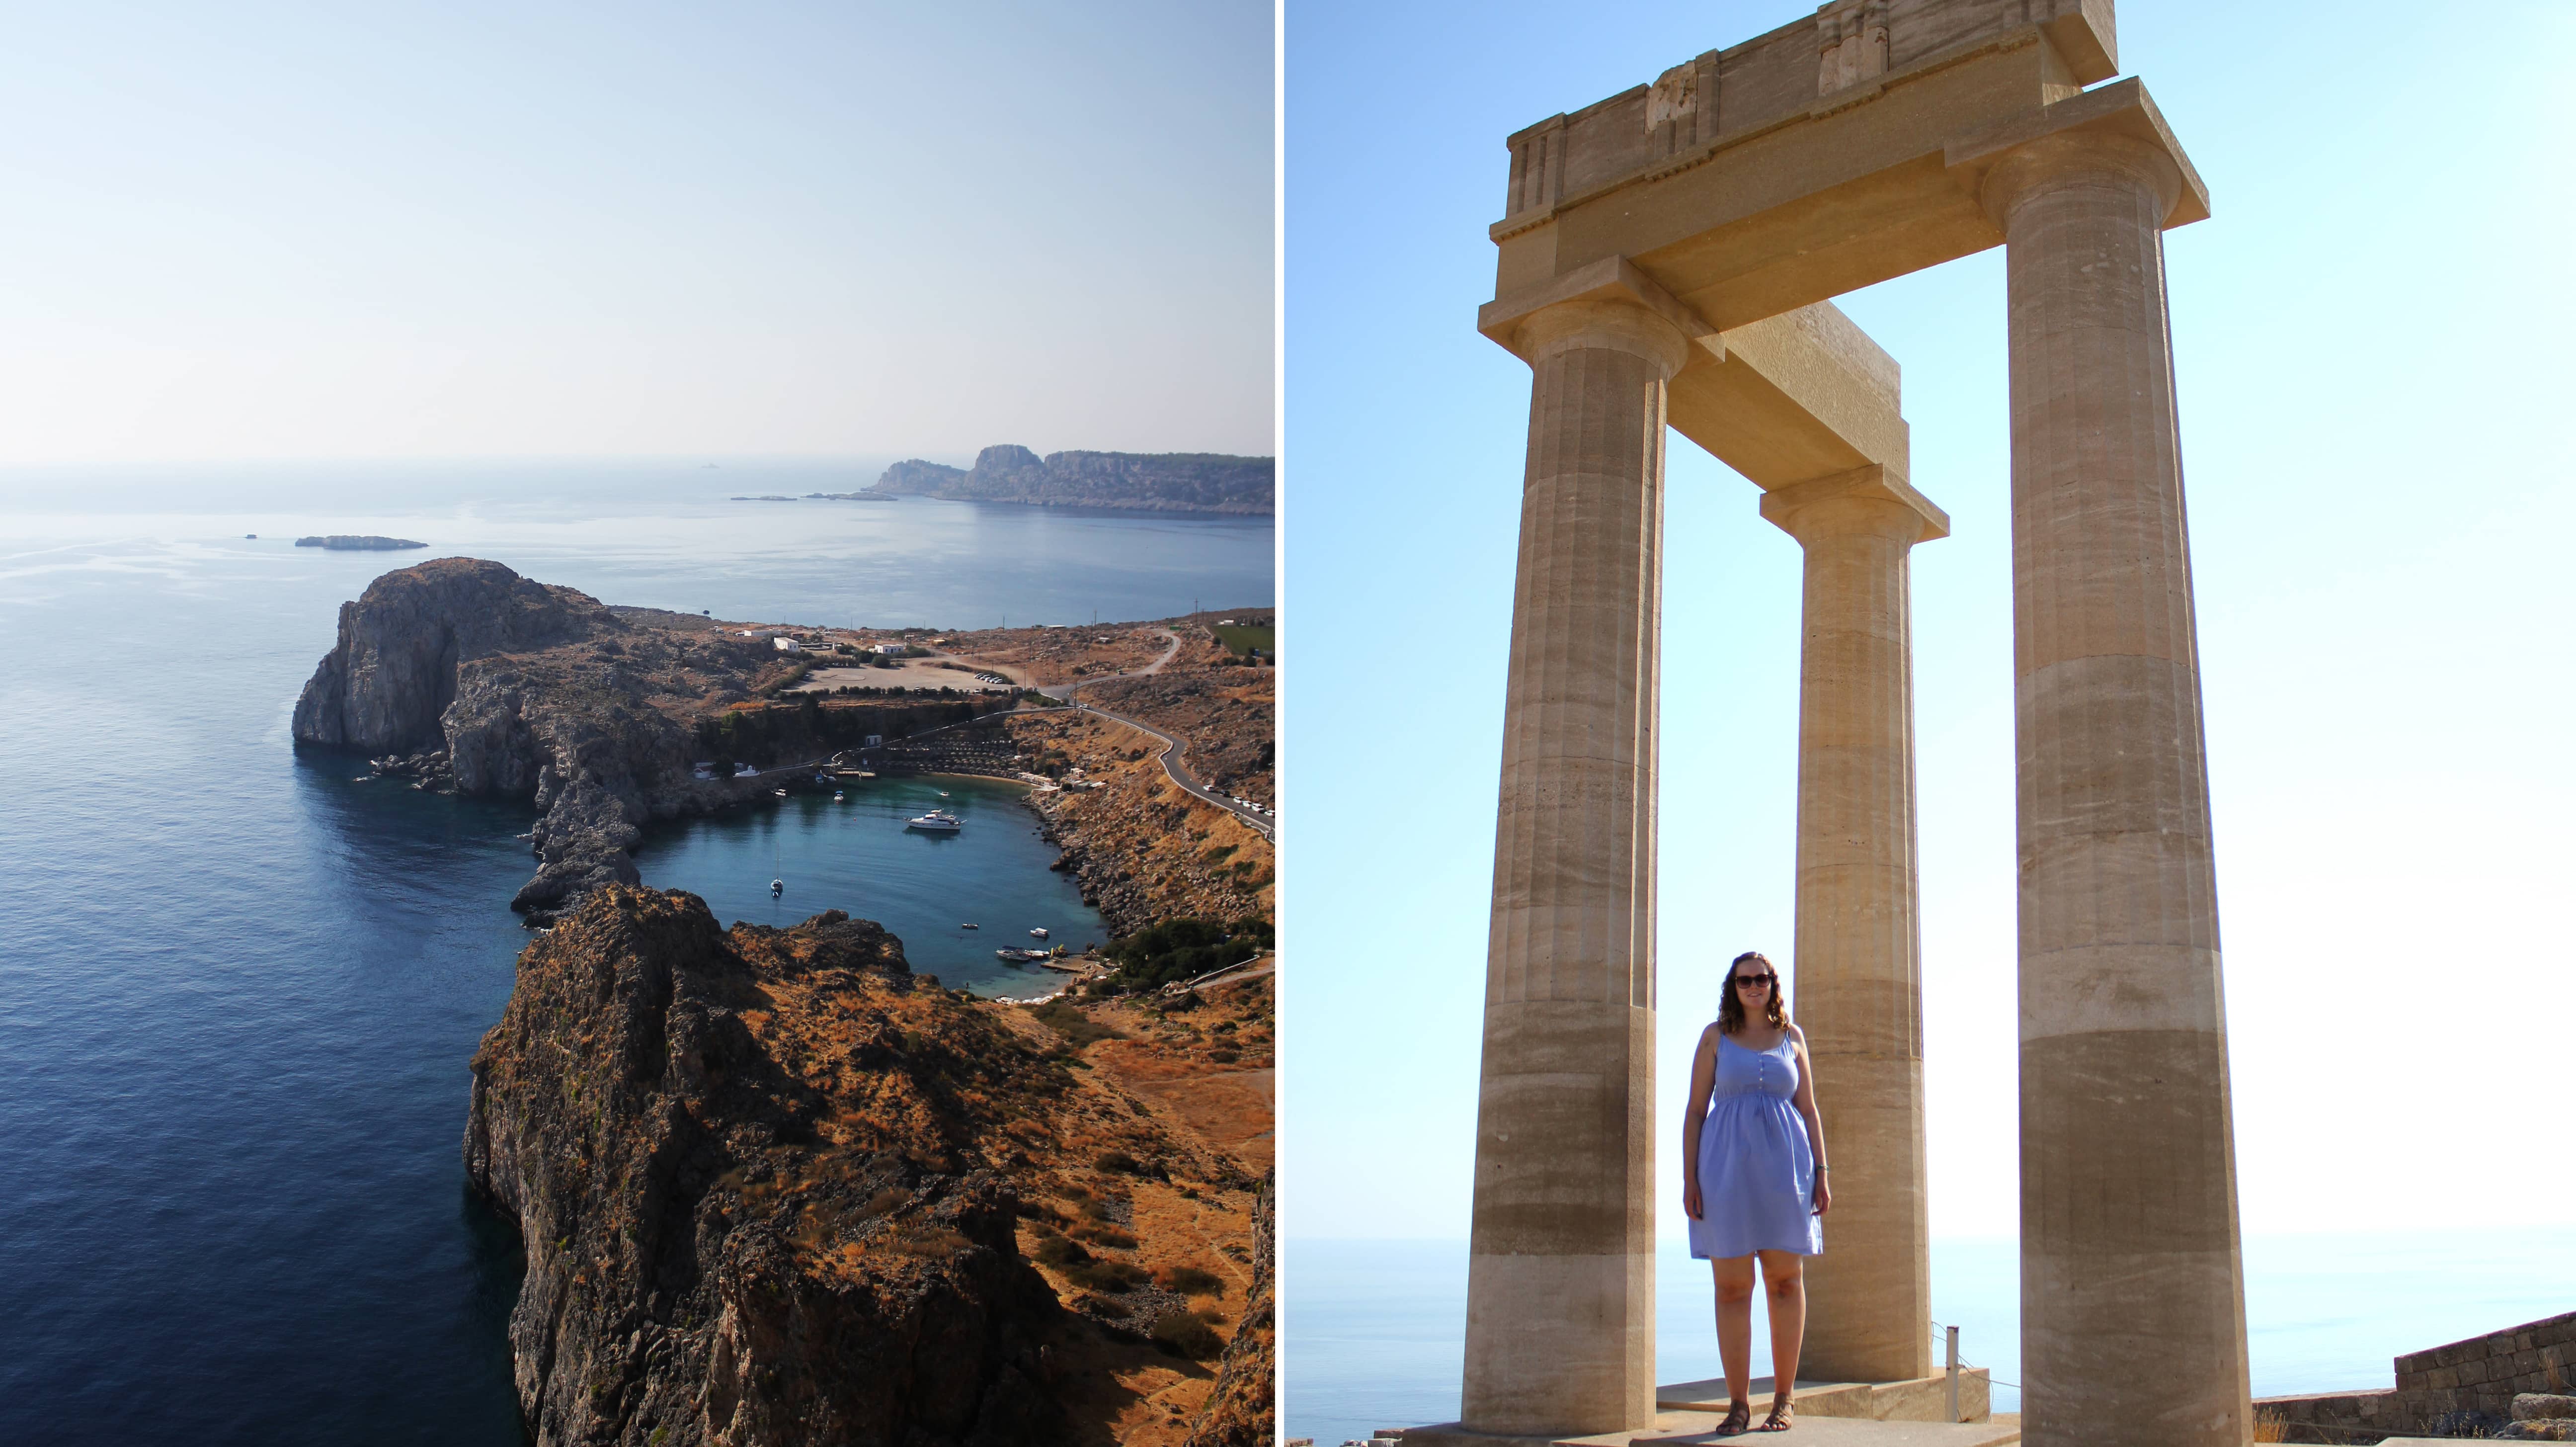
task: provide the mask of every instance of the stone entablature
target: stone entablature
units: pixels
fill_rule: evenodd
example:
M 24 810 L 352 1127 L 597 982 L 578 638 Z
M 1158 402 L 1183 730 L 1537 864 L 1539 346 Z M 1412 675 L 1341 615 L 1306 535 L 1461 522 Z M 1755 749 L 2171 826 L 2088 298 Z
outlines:
M 1866 98 L 1886 84 L 2017 38 L 2034 27 L 2047 37 L 2079 86 L 2109 78 L 2118 72 L 2112 7 L 2106 0 L 1840 0 L 1803 19 L 1732 47 L 1706 52 L 1645 83 L 1568 114 L 1556 115 L 1510 136 L 1511 168 L 1505 215 L 1516 219 L 1689 153 L 1696 147 L 1746 137 L 1776 123 Z

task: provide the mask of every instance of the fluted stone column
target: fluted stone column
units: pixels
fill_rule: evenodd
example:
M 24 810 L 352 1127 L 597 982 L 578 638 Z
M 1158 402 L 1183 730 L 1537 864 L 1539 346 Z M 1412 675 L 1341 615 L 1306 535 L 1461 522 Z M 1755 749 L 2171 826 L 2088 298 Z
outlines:
M 2045 136 L 2005 156 L 1986 177 L 1982 198 L 2007 238 L 2018 771 L 2024 1435 L 2033 1444 L 2243 1444 L 2250 1426 L 2228 1071 L 2196 646 L 2160 235 L 2183 181 L 2163 148 L 2130 136 L 2078 131 Z
M 1489 1433 L 1587 1433 L 1649 1426 L 1653 1415 L 1653 1137 L 1655 796 L 1665 388 L 1689 349 L 1675 322 L 1644 304 L 1599 296 L 1546 307 L 1519 321 L 1515 349 L 1534 369 L 1506 711 L 1481 1069 L 1462 1424 Z
M 1809 1307 L 1800 1376 L 1818 1381 L 1889 1381 L 1919 1378 L 1932 1372 L 1909 613 L 1909 555 L 1914 543 L 1948 535 L 1948 517 L 1883 468 L 1873 467 L 1764 494 L 1761 513 L 1798 539 L 1805 555 L 1796 868 L 1795 1009 L 1813 1060 L 1836 1200 L 1826 1228 L 1827 1251 L 1805 1266 Z

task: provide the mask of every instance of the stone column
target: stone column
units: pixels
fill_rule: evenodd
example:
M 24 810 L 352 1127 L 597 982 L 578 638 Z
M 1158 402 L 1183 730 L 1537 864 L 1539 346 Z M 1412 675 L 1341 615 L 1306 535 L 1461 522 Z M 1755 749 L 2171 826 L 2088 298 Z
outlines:
M 2024 1434 L 2032 1444 L 2244 1444 L 2250 1423 L 2228 1072 L 2201 706 L 2160 235 L 2184 182 L 2168 152 L 2147 140 L 2099 131 L 2068 131 L 2038 138 L 2003 157 L 1987 175 L 1982 199 L 2007 238 L 2018 773 Z
M 1800 1376 L 1817 1381 L 1893 1381 L 1924 1377 L 1932 1371 L 1922 1075 L 1921 1009 L 1909 613 L 1909 553 L 1916 542 L 1948 535 L 1948 517 L 1881 466 L 1765 493 L 1760 511 L 1799 540 L 1805 554 L 1797 841 L 1794 1009 L 1811 1051 L 1836 1200 L 1826 1225 L 1826 1252 L 1806 1265 L 1809 1312 Z
M 1666 384 L 1689 352 L 1684 332 L 1662 309 L 1600 293 L 1535 310 L 1517 322 L 1512 345 L 1534 368 L 1506 710 L 1480 1083 L 1462 1425 L 1496 1434 L 1586 1433 L 1647 1427 L 1653 1419 L 1655 773 Z

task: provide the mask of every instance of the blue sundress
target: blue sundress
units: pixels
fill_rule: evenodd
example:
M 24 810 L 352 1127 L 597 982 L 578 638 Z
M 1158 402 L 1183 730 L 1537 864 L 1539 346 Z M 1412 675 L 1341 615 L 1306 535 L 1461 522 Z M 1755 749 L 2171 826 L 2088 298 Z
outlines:
M 1821 1220 L 1813 1211 L 1814 1161 L 1803 1119 L 1792 1101 L 1801 1078 L 1794 1045 L 1788 1035 L 1772 1050 L 1756 1051 L 1720 1034 L 1716 1048 L 1714 1086 L 1698 1142 L 1698 1171 L 1703 1215 L 1687 1224 L 1691 1254 L 1700 1259 L 1742 1257 L 1764 1249 L 1811 1255 L 1822 1253 Z

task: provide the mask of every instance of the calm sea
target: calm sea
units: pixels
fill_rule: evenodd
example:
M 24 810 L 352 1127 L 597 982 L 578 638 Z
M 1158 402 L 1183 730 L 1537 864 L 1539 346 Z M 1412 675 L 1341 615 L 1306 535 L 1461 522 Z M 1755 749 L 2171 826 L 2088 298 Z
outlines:
M 1272 598 L 1269 521 L 1097 515 L 908 500 L 897 504 L 729 503 L 729 493 L 842 491 L 870 480 L 874 467 L 608 465 L 13 475 L 0 484 L 0 1148 L 0 1443 L 519 1443 L 504 1327 L 520 1267 L 508 1230 L 467 1198 L 459 1157 L 471 1050 L 506 1002 L 523 933 L 505 902 L 529 871 L 526 810 L 352 782 L 352 760 L 295 755 L 286 729 L 294 696 L 333 637 L 337 607 L 380 572 L 431 556 L 471 553 L 618 602 L 768 619 L 966 626 L 1142 618 Z M 919 968 L 989 992 L 1043 989 L 1043 977 L 990 959 L 1037 925 L 1078 946 L 1099 932 L 1006 785 L 890 782 L 656 831 L 641 854 L 647 882 L 702 892 L 721 919 L 787 923 L 833 906 L 888 923 Z M 289 545 L 298 533 L 352 531 L 417 537 L 428 553 L 334 554 Z M 900 818 L 942 801 L 969 821 L 955 839 L 906 834 Z
M 2470 1230 L 2447 1223 L 2425 1232 L 2246 1238 L 2244 1249 L 2250 1366 L 2255 1396 L 2390 1387 L 2393 1356 L 2576 1308 L 2576 1229 Z M 1287 1433 L 1332 1445 L 1388 1428 L 1457 1419 L 1468 1255 L 1464 1241 L 1290 1240 L 1283 1247 L 1284 1416 Z M 1934 1318 L 1961 1328 L 1961 1360 L 1993 1371 L 1996 1410 L 2018 1409 L 2018 1248 L 2009 1240 L 1936 1240 L 1931 1247 Z M 1670 1383 L 1719 1377 L 1708 1266 L 1689 1257 L 1684 1243 L 1663 1242 L 1657 1258 L 1657 1380 Z M 1769 1372 L 1767 1329 L 1756 1306 L 1752 1374 Z

